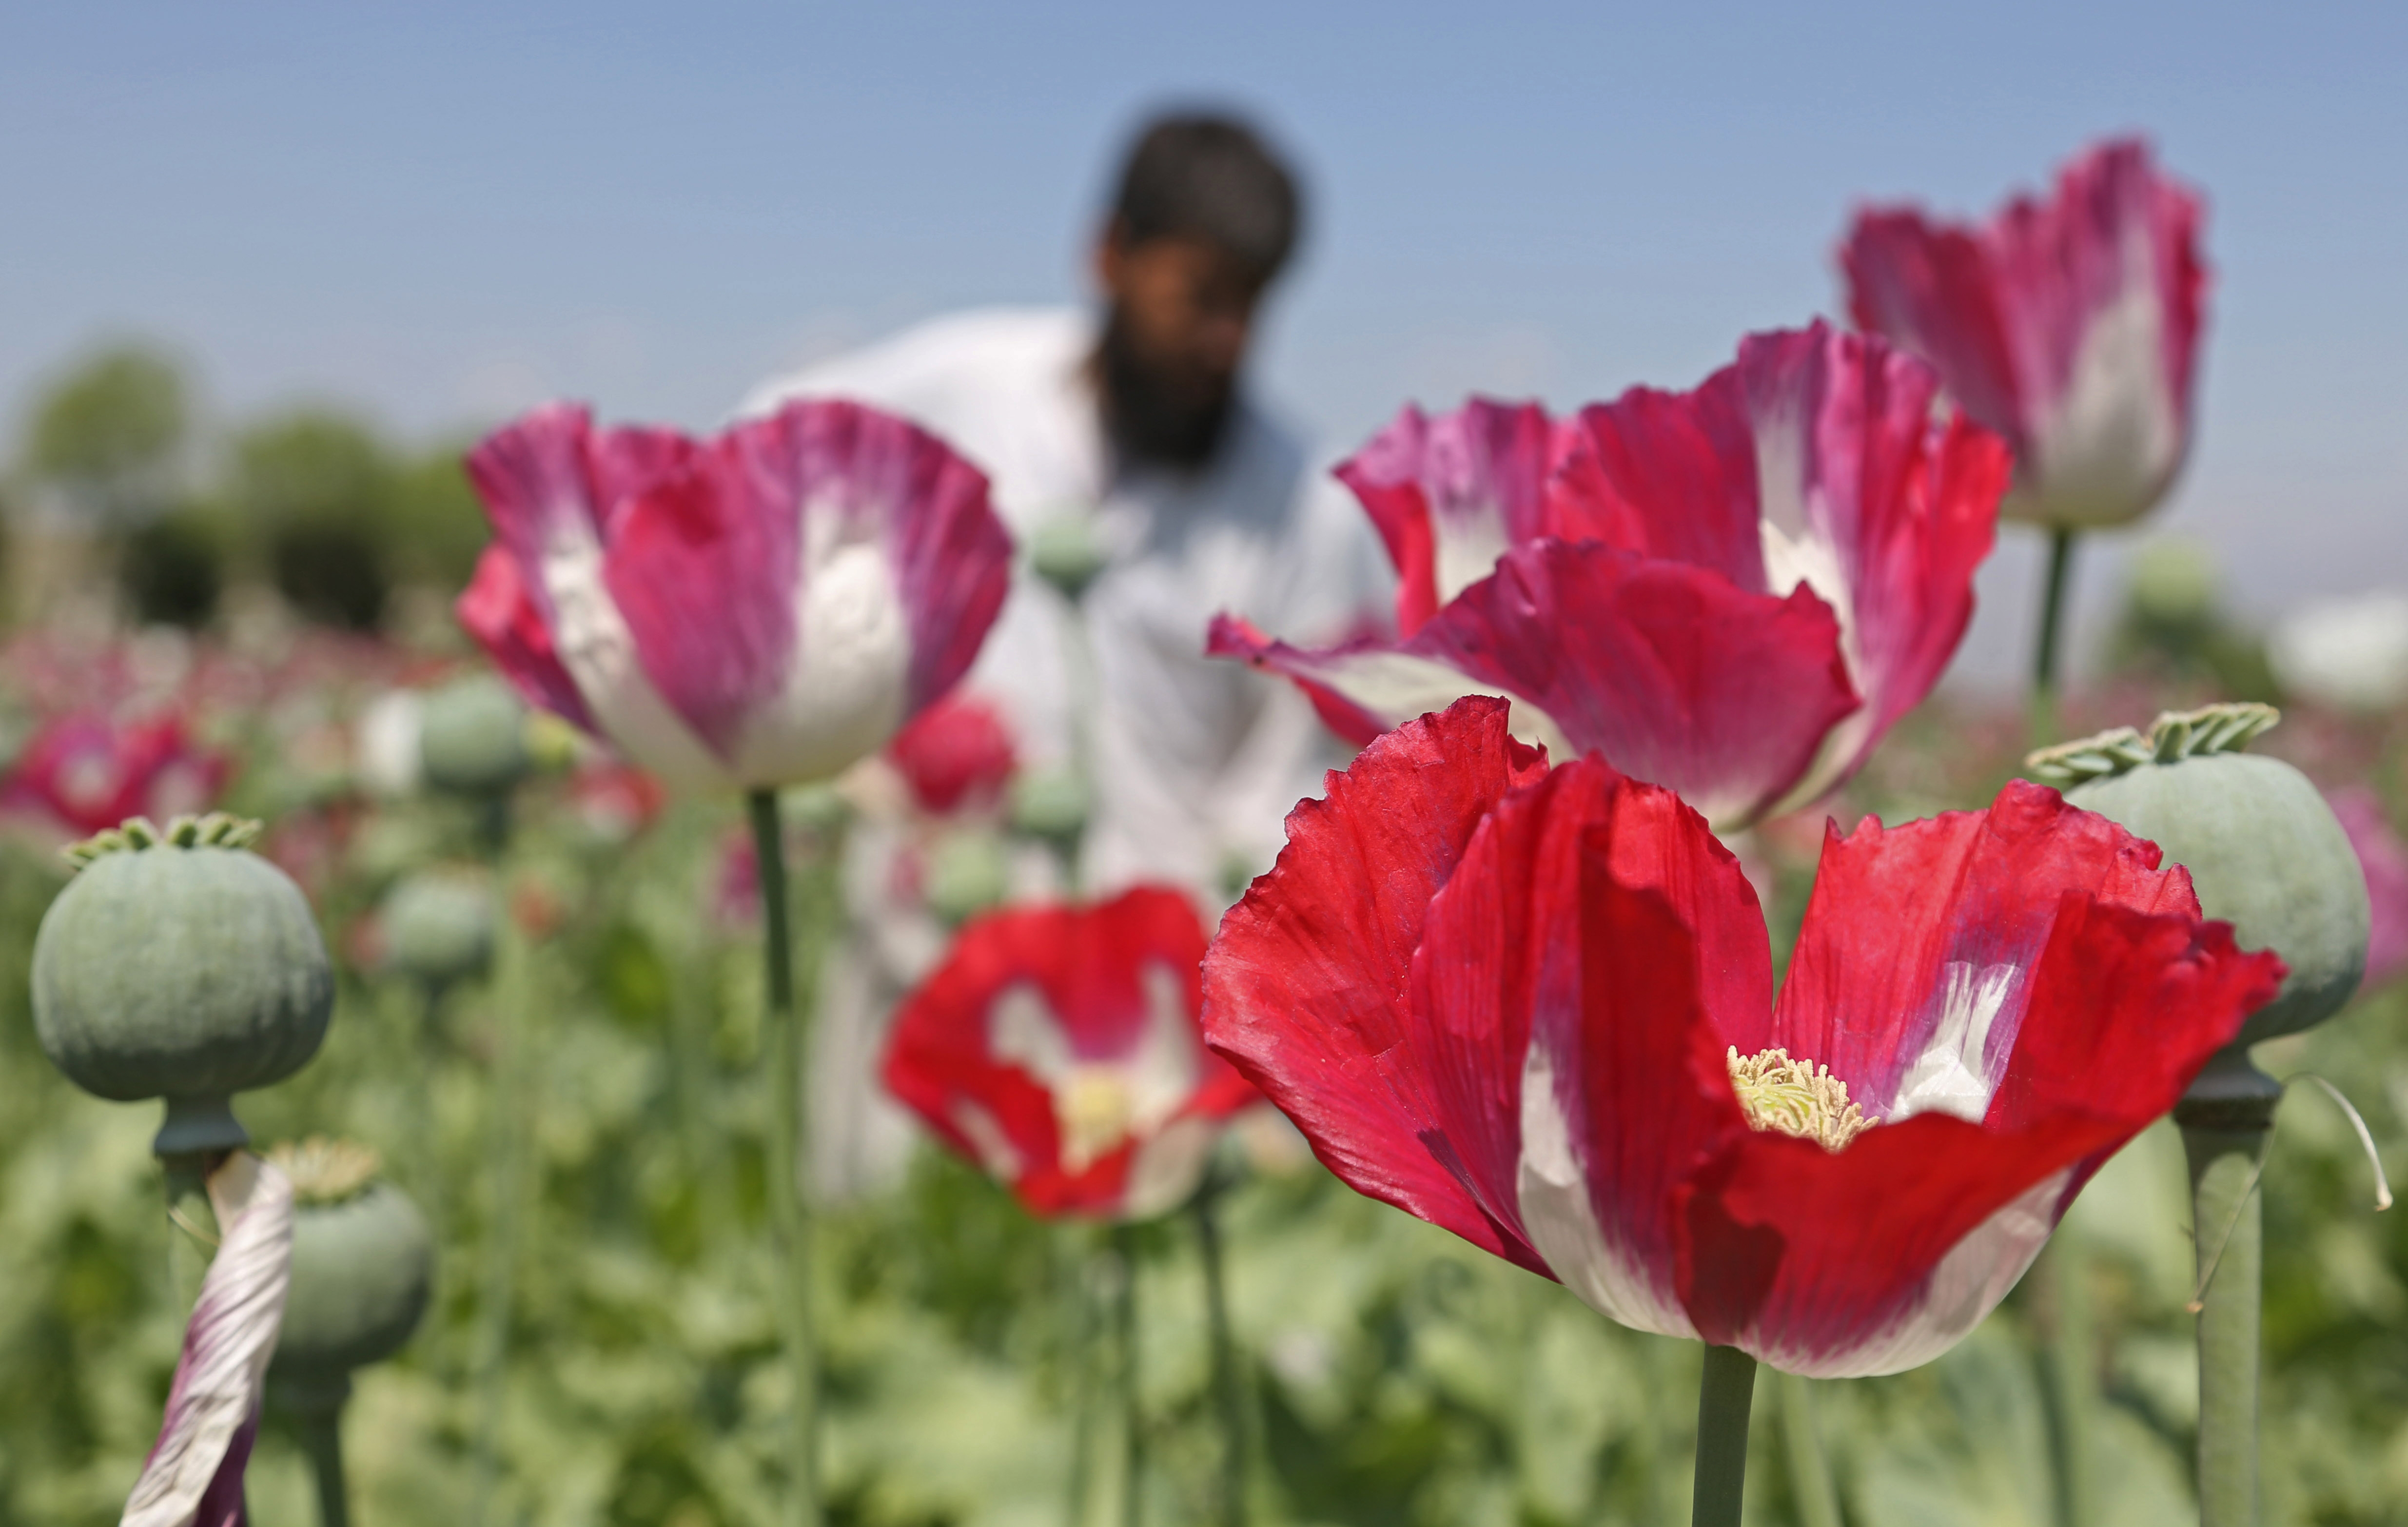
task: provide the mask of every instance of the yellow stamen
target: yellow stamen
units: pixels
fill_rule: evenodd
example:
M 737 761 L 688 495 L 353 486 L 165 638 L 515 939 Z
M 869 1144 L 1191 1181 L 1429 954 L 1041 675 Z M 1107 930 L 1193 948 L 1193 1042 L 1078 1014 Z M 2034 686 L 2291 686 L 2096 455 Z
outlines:
M 1075 1175 L 1118 1148 L 1131 1132 L 1135 1115 L 1135 1099 L 1128 1080 L 1117 1067 L 1101 1064 L 1074 1065 L 1055 1086 L 1055 1109 L 1062 1167 Z
M 313 1135 L 302 1141 L 281 1143 L 267 1151 L 267 1159 L 283 1170 L 293 1185 L 297 1202 L 307 1204 L 333 1204 L 359 1194 L 380 1175 L 380 1157 L 371 1149 L 348 1140 Z
M 1849 1101 L 1846 1084 L 1822 1064 L 1790 1058 L 1784 1049 L 1773 1048 L 1745 1058 L 1730 1046 L 1727 1059 L 1732 1085 L 1750 1127 L 1813 1140 L 1835 1153 L 1880 1120 L 1866 1117 L 1857 1105 Z

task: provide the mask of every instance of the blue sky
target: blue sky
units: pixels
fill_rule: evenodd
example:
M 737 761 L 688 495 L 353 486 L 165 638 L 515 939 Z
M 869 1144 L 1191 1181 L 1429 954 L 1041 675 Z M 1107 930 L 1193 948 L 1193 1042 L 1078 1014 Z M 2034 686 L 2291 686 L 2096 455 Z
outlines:
M 0 417 L 13 426 L 30 389 L 80 347 L 113 335 L 156 335 L 188 356 L 220 414 L 333 397 L 414 435 L 472 424 L 555 392 L 591 396 L 607 414 L 709 424 L 761 375 L 964 303 L 1075 300 L 1082 239 L 1117 136 L 1152 102 L 1203 98 L 1251 107 L 1302 161 L 1313 192 L 1310 251 L 1274 315 L 1261 378 L 1274 398 L 1337 444 L 1359 438 L 1409 396 L 1441 405 L 1474 388 L 1581 402 L 1640 381 L 1686 386 L 1728 356 L 1740 334 L 1834 309 L 1830 247 L 1857 199 L 1912 197 L 1974 213 L 2102 133 L 2145 129 L 2172 167 L 2208 191 L 2214 285 L 2197 453 L 2160 526 L 2213 541 L 2248 607 L 2408 579 L 2408 93 L 2398 87 L 2408 14 L 2398 6 L 1358 6 L 1346 4 L 660 7 L 221 4 L 14 7 L 0 14 Z M 2000 672 L 2023 639 L 2031 548 L 2008 532 L 1969 666 Z M 2113 552 L 2090 562 L 2086 592 L 2106 592 Z

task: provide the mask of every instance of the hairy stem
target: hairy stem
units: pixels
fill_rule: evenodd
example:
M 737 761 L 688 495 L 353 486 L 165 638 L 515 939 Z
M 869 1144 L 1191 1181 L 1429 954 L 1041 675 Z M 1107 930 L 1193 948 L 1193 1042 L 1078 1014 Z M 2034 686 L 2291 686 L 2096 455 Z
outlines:
M 2212 1061 L 2177 1106 L 2174 1116 L 2182 1130 L 2194 1197 L 2194 1229 L 2201 1284 L 2198 1311 L 2200 1405 L 2198 1448 L 2198 1478 L 2202 1527 L 2254 1527 L 2258 1519 L 2258 1425 L 2260 1348 L 2262 1219 L 2257 1174 L 2282 1090 L 2235 1046 Z

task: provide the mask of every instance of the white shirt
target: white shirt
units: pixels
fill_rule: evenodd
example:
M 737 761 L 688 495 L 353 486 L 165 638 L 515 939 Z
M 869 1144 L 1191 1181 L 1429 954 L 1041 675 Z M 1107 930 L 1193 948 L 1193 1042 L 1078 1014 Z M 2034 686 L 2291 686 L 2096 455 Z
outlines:
M 1039 527 L 1065 518 L 1085 518 L 1108 563 L 1084 597 L 1084 618 L 1096 677 L 1083 882 L 1096 896 L 1147 879 L 1186 887 L 1209 912 L 1276 855 L 1287 809 L 1320 788 L 1320 768 L 1337 758 L 1307 703 L 1289 687 L 1203 651 L 1211 617 L 1228 610 L 1288 639 L 1315 644 L 1341 638 L 1380 607 L 1384 566 L 1364 514 L 1324 471 L 1313 470 L 1298 437 L 1241 399 L 1215 458 L 1201 473 L 1114 468 L 1084 366 L 1096 340 L 1095 320 L 1074 309 L 997 309 L 932 320 L 878 345 L 764 384 L 743 405 L 751 416 L 799 396 L 846 396 L 901 414 L 941 436 L 989 476 L 996 509 L 1022 549 L 1009 598 L 965 685 L 997 706 L 1012 727 L 1024 767 L 1071 762 L 1077 664 L 1070 604 L 1029 571 L 1024 550 Z

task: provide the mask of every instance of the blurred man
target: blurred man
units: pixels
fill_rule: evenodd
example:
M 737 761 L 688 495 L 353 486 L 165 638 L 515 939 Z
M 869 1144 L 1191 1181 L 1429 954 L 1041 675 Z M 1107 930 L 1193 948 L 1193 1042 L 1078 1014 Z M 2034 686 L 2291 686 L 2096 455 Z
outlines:
M 1333 745 L 1294 691 L 1203 651 L 1210 617 L 1227 609 L 1292 638 L 1344 636 L 1379 606 L 1380 554 L 1359 510 L 1310 460 L 1302 441 L 1248 397 L 1243 368 L 1262 305 L 1298 241 L 1300 202 L 1292 174 L 1246 125 L 1220 115 L 1177 114 L 1153 121 L 1131 146 L 1092 250 L 1098 310 L 996 308 L 946 317 L 755 391 L 744 411 L 763 413 L 796 396 L 842 394 L 892 409 L 941 435 L 984 470 L 1022 554 L 1010 598 L 963 690 L 1001 711 L 1025 771 L 1082 778 L 1088 801 L 1077 889 L 1100 897 L 1139 880 L 1185 888 L 1209 920 L 1277 854 L 1287 808 L 1317 788 Z M 873 1054 L 888 1006 L 941 950 L 941 930 L 892 896 L 904 835 L 867 821 L 849 878 L 861 937 L 831 972 L 816 1067 L 814 1171 L 824 1192 L 856 1191 L 886 1177 L 901 1156 L 901 1126 L 874 1106 Z M 1081 593 L 1059 576 L 1085 551 L 1097 568 Z M 1020 875 L 1017 892 L 1059 892 Z
M 1301 213 L 1292 175 L 1245 125 L 1222 116 L 1176 114 L 1151 122 L 1130 150 L 1092 254 L 1102 310 L 996 308 L 947 317 L 757 390 L 744 411 L 763 413 L 797 395 L 845 395 L 888 407 L 940 434 L 991 476 L 996 507 L 1023 550 L 1018 580 L 966 687 L 1002 709 L 1026 765 L 1079 767 L 1090 786 L 1082 880 L 1093 895 L 1141 879 L 1180 883 L 1213 911 L 1277 853 L 1285 809 L 1317 786 L 1315 721 L 1289 691 L 1202 650 L 1210 616 L 1226 608 L 1288 636 L 1341 635 L 1373 606 L 1377 552 L 1357 509 L 1309 465 L 1301 441 L 1246 396 L 1243 368 L 1260 306 L 1296 246 Z M 1100 554 L 1101 569 L 1077 608 L 1029 568 L 1029 549 L 1083 543 Z M 1091 719 L 1080 726 L 1084 665 L 1072 621 L 1082 622 L 1095 673 Z

